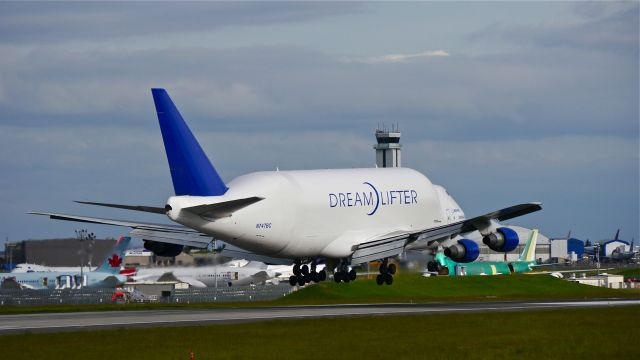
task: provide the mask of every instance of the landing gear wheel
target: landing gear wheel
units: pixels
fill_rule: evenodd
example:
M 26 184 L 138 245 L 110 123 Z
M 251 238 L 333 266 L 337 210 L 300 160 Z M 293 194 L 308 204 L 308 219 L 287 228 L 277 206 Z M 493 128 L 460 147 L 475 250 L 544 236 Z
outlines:
M 327 277 L 327 274 L 325 270 L 321 270 L 318 274 L 319 281 L 325 281 Z
M 387 262 L 383 262 L 379 267 L 379 270 L 380 274 L 386 274 L 388 270 L 386 263 Z
M 308 265 L 304 264 L 306 265 L 301 266 L 300 270 L 301 274 L 305 275 L 305 276 L 309 274 L 309 269 Z
M 436 262 L 432 261 L 429 261 L 427 264 L 427 270 L 430 272 L 436 272 L 437 270 Z
M 376 278 L 376 281 L 377 285 L 382 285 L 384 282 L 384 278 L 382 274 L 378 274 Z
M 312 271 L 309 276 L 313 282 L 317 283 L 318 281 L 319 283 L 319 275 L 316 271 Z
M 348 274 L 349 279 L 352 281 L 356 280 L 357 273 L 355 273 L 357 272 L 353 269 L 349 271 Z
M 298 278 L 294 275 L 292 275 L 291 277 L 290 275 L 289 282 L 291 286 L 295 286 L 298 282 Z
M 294 275 L 299 276 L 300 276 L 301 272 L 300 274 L 300 266 L 299 264 L 295 264 L 293 268 L 293 271 Z
M 396 265 L 392 263 L 388 265 L 388 269 L 387 270 L 389 274 L 394 275 L 396 272 Z
M 341 281 L 341 272 L 334 272 L 334 280 L 336 283 L 340 283 Z
M 384 280 L 387 285 L 391 285 L 393 282 L 393 276 L 390 274 L 386 274 Z
M 304 286 L 306 283 L 305 277 L 300 276 L 298 279 L 298 285 L 300 286 Z
M 341 277 L 343 282 L 348 283 L 352 280 L 351 279 L 350 276 L 348 272 L 342 272 L 342 273 Z

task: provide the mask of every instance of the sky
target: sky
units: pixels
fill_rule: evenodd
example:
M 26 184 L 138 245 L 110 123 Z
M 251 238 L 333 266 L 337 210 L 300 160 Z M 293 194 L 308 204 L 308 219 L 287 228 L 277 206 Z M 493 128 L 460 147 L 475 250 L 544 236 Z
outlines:
M 162 206 L 173 190 L 150 90 L 153 86 L 166 88 L 225 182 L 254 170 L 374 167 L 374 129 L 397 123 L 402 131 L 403 166 L 414 168 L 448 189 L 469 217 L 521 202 L 542 201 L 543 211 L 515 219 L 511 223 L 541 230 L 548 237 L 561 237 L 571 230 L 574 237 L 594 240 L 612 237 L 619 227 L 622 239 L 639 239 L 639 2 L 259 2 L 120 2 L 114 3 L 0 2 L 0 236 L 10 241 L 74 236 L 74 229 L 87 228 L 100 238 L 127 233 L 123 228 L 55 221 L 25 213 L 35 210 L 160 222 L 169 221 L 161 216 L 79 205 L 73 199 Z

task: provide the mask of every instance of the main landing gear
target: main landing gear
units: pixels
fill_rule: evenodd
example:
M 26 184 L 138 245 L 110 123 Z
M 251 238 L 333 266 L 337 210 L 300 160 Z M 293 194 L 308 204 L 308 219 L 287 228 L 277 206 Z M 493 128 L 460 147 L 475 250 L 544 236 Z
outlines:
M 380 273 L 376 278 L 376 284 L 381 285 L 385 284 L 390 285 L 393 283 L 393 276 L 396 272 L 396 265 L 392 263 L 390 265 L 386 257 L 382 262 L 379 268 Z
M 350 269 L 346 262 L 341 262 L 338 266 L 334 272 L 334 281 L 337 283 L 343 282 L 347 283 L 356 279 L 357 275 L 355 269 Z
M 316 270 L 316 263 L 315 259 L 311 264 L 311 267 L 305 264 L 301 266 L 301 261 L 297 260 L 294 265 L 293 270 L 294 275 L 290 276 L 289 281 L 290 285 L 293 286 L 297 285 L 302 286 L 312 281 L 316 283 L 321 281 L 325 281 L 327 277 L 327 273 L 324 269 L 319 271 Z

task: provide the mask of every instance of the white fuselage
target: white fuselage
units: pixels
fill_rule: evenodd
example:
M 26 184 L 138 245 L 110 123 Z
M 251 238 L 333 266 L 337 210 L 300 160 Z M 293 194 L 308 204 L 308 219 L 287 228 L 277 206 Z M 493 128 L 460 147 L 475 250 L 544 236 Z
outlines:
M 465 217 L 461 209 L 442 187 L 433 184 L 422 174 L 409 168 L 374 168 L 362 169 L 257 172 L 238 177 L 228 184 L 228 191 L 221 197 L 174 196 L 167 200 L 172 209 L 166 214 L 174 221 L 250 251 L 274 257 L 291 258 L 326 257 L 331 258 L 344 258 L 352 254 L 354 245 L 381 237 L 392 233 L 413 232 L 447 224 Z M 180 209 L 187 207 L 228 201 L 257 196 L 263 200 L 236 211 L 229 218 L 209 219 Z

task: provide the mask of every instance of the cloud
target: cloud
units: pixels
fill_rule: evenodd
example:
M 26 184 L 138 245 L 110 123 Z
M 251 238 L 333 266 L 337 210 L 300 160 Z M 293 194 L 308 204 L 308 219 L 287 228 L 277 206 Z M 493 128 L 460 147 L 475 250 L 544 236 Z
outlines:
M 635 2 L 581 2 L 573 6 L 572 11 L 581 17 L 577 21 L 550 21 L 538 24 L 511 24 L 497 23 L 490 25 L 479 31 L 474 32 L 469 35 L 469 39 L 473 41 L 483 40 L 490 41 L 501 40 L 522 45 L 528 45 L 546 48 L 574 48 L 595 51 L 622 51 L 635 55 L 637 60 L 640 39 L 639 4 Z
M 329 54 L 295 46 L 258 46 L 242 48 L 220 49 L 193 48 L 171 49 L 71 51 L 51 48 L 17 51 L 0 51 L 0 122 L 20 126 L 47 125 L 53 127 L 71 124 L 116 124 L 141 127 L 155 126 L 149 87 L 166 87 L 186 117 L 196 126 L 206 130 L 259 132 L 273 130 L 288 132 L 345 128 L 349 131 L 359 131 L 381 122 L 399 122 L 403 127 L 421 129 L 414 136 L 437 138 L 462 138 L 469 139 L 541 136 L 569 134 L 613 134 L 624 136 L 637 132 L 638 67 L 632 58 L 614 53 L 585 53 L 564 49 L 551 49 L 471 57 L 462 55 L 449 57 L 444 61 L 410 61 L 391 64 L 382 68 L 360 63 L 346 63 Z
M 259 26 L 307 21 L 345 14 L 357 13 L 363 11 L 363 5 L 358 3 L 268 2 L 198 2 L 180 3 L 164 2 L 152 3 L 144 2 L 124 2 L 115 4 L 107 2 L 69 3 L 21 3 L 6 2 L 0 3 L 0 43 L 24 44 L 28 43 L 41 44 L 62 43 L 76 41 L 98 41 L 108 39 L 187 32 L 216 30 L 232 26 Z
M 390 54 L 381 56 L 367 57 L 357 57 L 353 58 L 345 57 L 341 58 L 340 60 L 347 63 L 363 63 L 367 64 L 384 63 L 393 63 L 404 62 L 412 60 L 417 60 L 435 57 L 447 57 L 451 55 L 443 50 L 435 50 L 433 51 L 424 51 L 419 53 L 409 54 Z

